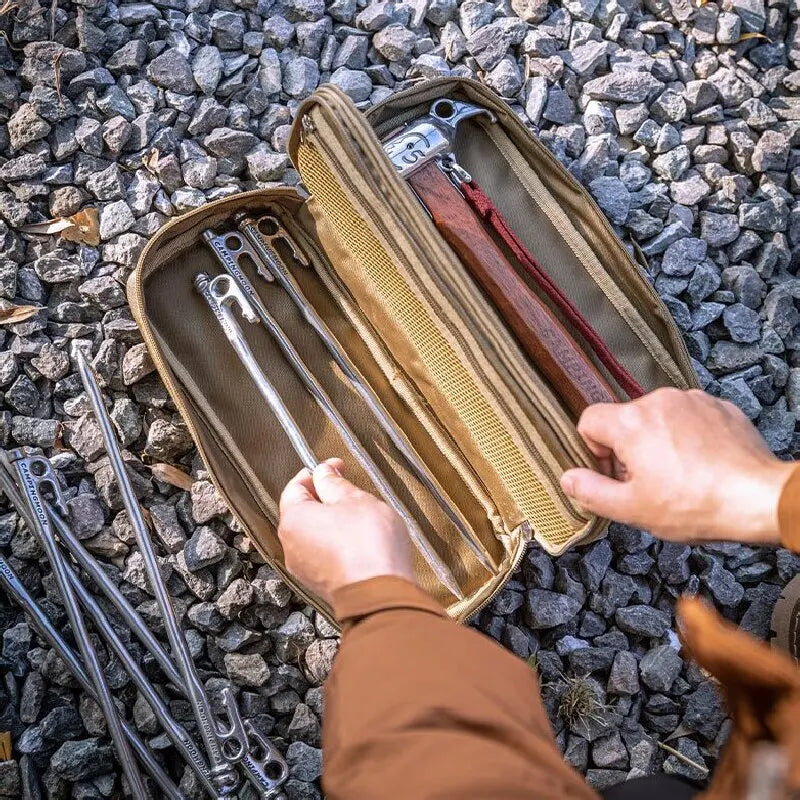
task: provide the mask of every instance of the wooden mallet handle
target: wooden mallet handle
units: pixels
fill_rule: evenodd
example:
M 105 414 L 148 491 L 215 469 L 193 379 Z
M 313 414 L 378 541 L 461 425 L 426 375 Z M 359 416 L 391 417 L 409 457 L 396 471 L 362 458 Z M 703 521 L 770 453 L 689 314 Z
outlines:
M 487 231 L 468 203 L 433 160 L 407 178 L 409 183 L 430 213 L 437 228 L 475 280 L 496 306 L 534 364 L 577 418 L 588 405 L 599 402 L 616 402 L 617 398 L 606 380 L 550 309 L 528 286 Z

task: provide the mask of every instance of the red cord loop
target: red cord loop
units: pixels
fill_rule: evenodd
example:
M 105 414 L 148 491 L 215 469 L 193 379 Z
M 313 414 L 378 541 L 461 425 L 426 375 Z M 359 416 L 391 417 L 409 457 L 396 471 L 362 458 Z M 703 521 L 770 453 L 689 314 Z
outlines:
M 645 391 L 632 375 L 620 363 L 604 341 L 573 303 L 536 261 L 506 221 L 500 212 L 478 184 L 473 181 L 469 183 L 462 182 L 460 189 L 473 208 L 492 228 L 513 253 L 521 265 L 564 316 L 577 330 L 590 346 L 599 360 L 631 399 L 639 398 Z

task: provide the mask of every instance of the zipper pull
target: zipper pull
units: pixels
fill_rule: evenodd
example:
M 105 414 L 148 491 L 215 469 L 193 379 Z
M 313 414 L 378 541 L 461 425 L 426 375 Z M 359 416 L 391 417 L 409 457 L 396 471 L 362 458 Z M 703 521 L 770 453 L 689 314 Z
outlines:
M 307 115 L 302 118 L 301 122 L 300 143 L 303 144 L 309 144 L 307 136 L 316 131 L 316 128 L 313 122 L 308 115 Z
M 472 175 L 462 168 L 453 155 L 447 155 L 437 159 L 439 168 L 447 177 L 459 193 L 463 196 L 462 187 L 463 184 L 470 184 L 472 181 Z
M 468 184 L 472 182 L 472 175 L 462 167 L 457 161 L 455 157 L 451 155 L 444 158 L 445 166 L 445 171 L 449 171 L 454 176 L 461 182 Z

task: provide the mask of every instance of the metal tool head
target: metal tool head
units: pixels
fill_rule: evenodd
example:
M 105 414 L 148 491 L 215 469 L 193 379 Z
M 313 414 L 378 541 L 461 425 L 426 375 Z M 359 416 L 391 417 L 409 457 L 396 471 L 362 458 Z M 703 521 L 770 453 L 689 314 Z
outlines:
M 226 310 L 237 304 L 242 315 L 248 322 L 258 323 L 259 319 L 247 297 L 230 275 L 225 274 L 214 277 L 207 286 L 212 297 L 222 310 Z
M 458 125 L 465 120 L 477 116 L 485 116 L 492 122 L 496 122 L 496 116 L 488 109 L 462 101 L 440 98 L 433 102 L 427 115 L 412 122 L 400 132 L 390 136 L 383 144 L 384 150 L 402 177 L 406 178 L 429 161 L 452 151 Z
M 227 728 L 218 721 L 216 725 L 216 735 L 224 756 L 228 762 L 233 763 L 239 762 L 248 754 L 250 749 L 246 730 L 235 700 L 232 689 L 224 686 L 221 693 L 221 702 L 226 714 L 228 722 Z
M 253 781 L 258 783 L 263 792 L 262 796 L 266 798 L 278 798 L 280 788 L 285 782 L 289 775 L 288 765 L 282 755 L 266 736 L 254 726 L 250 720 L 246 720 L 245 725 L 252 747 L 246 759 L 249 775 Z
M 21 486 L 24 492 L 33 503 L 35 514 L 44 525 L 49 525 L 49 519 L 44 501 L 44 492 L 49 491 L 53 499 L 53 504 L 64 516 L 68 516 L 69 511 L 57 477 L 48 459 L 36 451 L 32 453 L 19 449 L 9 452 L 9 460 L 16 470 L 21 482 Z
M 256 230 L 260 238 L 264 241 L 277 253 L 275 246 L 277 242 L 282 241 L 290 252 L 294 260 L 306 268 L 311 264 L 306 256 L 297 246 L 294 239 L 276 215 L 269 213 L 261 216 L 256 219 L 248 216 L 241 216 L 237 220 L 240 229 L 247 227 Z
M 235 276 L 245 276 L 242 267 L 242 260 L 246 258 L 252 262 L 259 276 L 270 283 L 274 280 L 273 276 L 262 266 L 260 258 L 244 235 L 236 231 L 231 231 L 216 235 L 212 230 L 205 230 L 202 235 L 204 240 L 222 263 L 225 269 Z

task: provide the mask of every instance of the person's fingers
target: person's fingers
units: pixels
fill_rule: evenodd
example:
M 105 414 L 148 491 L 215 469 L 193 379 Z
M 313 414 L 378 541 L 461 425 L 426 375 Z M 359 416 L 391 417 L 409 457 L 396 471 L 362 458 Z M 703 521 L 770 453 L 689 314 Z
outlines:
M 631 484 L 622 482 L 585 468 L 576 468 L 568 470 L 562 474 L 560 483 L 564 492 L 579 503 L 583 508 L 592 513 L 622 521 L 628 521 L 631 492 Z
M 579 420 L 577 427 L 578 432 L 584 440 L 592 453 L 599 459 L 608 459 L 614 450 L 619 437 L 621 415 L 625 413 L 623 404 L 599 403 L 587 407 L 583 412 Z
M 304 468 L 287 483 L 282 492 L 279 501 L 279 508 L 282 514 L 288 507 L 302 502 L 315 501 L 318 499 L 315 490 L 311 472 L 306 468 Z
M 611 477 L 615 477 L 614 472 L 615 467 L 614 466 L 615 460 L 612 452 L 608 454 L 599 455 L 595 454 L 596 458 L 597 471 L 604 475 Z
M 336 457 L 332 457 L 324 460 L 324 464 L 325 463 L 332 467 L 337 472 L 341 475 L 344 475 L 345 463 L 341 458 Z
M 340 472 L 343 462 L 339 459 L 330 459 L 319 464 L 313 473 L 313 484 L 317 495 L 322 503 L 329 504 L 339 502 L 356 491 L 356 487 L 343 477 Z

